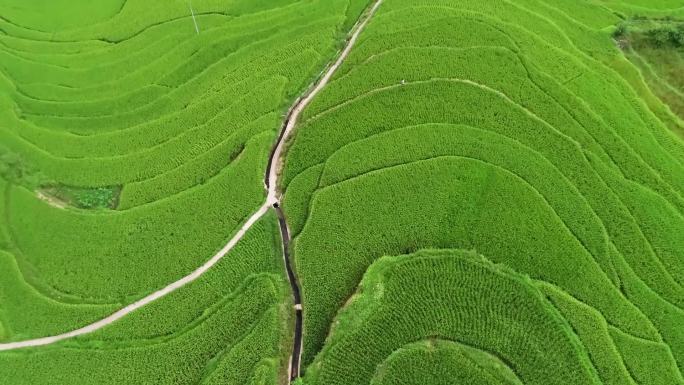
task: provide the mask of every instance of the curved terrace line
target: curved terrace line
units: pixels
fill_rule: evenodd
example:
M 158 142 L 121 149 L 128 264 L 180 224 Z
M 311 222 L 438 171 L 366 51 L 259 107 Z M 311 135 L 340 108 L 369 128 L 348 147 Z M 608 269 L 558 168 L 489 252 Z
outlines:
M 466 79 L 443 77 L 435 77 L 427 79 L 410 81 L 400 83 L 387 85 L 371 89 L 321 111 L 315 115 L 306 120 L 307 125 L 327 115 L 359 101 L 367 97 L 411 85 L 422 85 L 434 82 L 440 82 L 464 84 L 475 87 L 494 94 L 501 98 L 522 112 L 533 120 L 538 122 L 557 134 L 576 149 L 581 149 L 581 145 L 575 139 L 560 131 L 554 126 L 539 116 L 533 111 L 521 105 L 506 94 L 487 85 Z M 662 259 L 656 252 L 654 247 L 649 239 L 645 235 L 642 228 L 635 223 L 635 227 L 647 243 L 649 248 L 652 252 L 652 256 L 658 263 L 662 270 L 664 275 L 670 278 L 675 287 L 684 287 L 675 281 L 668 269 L 662 264 Z M 661 296 L 662 299 L 680 309 L 684 309 Z M 659 196 L 663 196 L 648 187 L 639 183 L 643 187 L 647 188 Z M 634 215 L 631 210 L 627 209 L 630 215 L 634 220 Z M 599 178 L 605 179 L 599 172 L 597 174 Z M 615 189 L 608 187 L 613 191 Z
M 510 361 L 496 352 L 482 349 L 456 339 L 441 336 L 432 338 L 422 338 L 405 344 L 392 351 L 379 365 L 371 380 L 371 381 L 379 379 L 379 374 L 386 369 L 386 366 L 391 359 L 398 356 L 402 352 L 406 352 L 413 348 L 430 350 L 438 348 L 437 344 L 445 344 L 462 352 L 473 351 L 484 354 L 487 358 L 497 363 L 494 367 L 498 370 L 504 370 L 513 375 L 513 385 L 524 385 L 521 379 L 520 373 L 516 372 L 514 364 Z M 472 363 L 485 372 L 490 369 L 472 358 L 472 356 L 466 355 L 467 360 Z
M 281 195 L 278 190 L 278 171 L 281 167 L 285 144 L 293 132 L 299 116 L 304 109 L 325 86 L 329 81 L 348 55 L 358 38 L 370 19 L 376 12 L 383 0 L 376 0 L 368 12 L 357 24 L 337 59 L 330 65 L 319 80 L 306 92 L 304 97 L 296 100 L 289 111 L 278 139 L 270 155 L 264 180 L 267 191 L 266 201 L 249 218 L 223 248 L 217 252 L 214 256 L 194 271 L 184 277 L 117 311 L 104 319 L 78 329 L 57 335 L 21 341 L 0 344 L 0 351 L 13 350 L 28 347 L 34 347 L 48 345 L 64 340 L 94 332 L 122 318 L 136 310 L 165 296 L 195 280 L 211 268 L 229 252 L 242 238 L 251 227 L 268 212 L 272 206 L 276 209 L 283 238 L 285 267 L 292 290 L 296 315 L 295 335 L 293 345 L 293 354 L 290 359 L 290 379 L 298 378 L 302 343 L 302 310 L 299 287 L 296 275 L 292 267 L 287 248 L 290 238 L 285 219 L 279 204 Z

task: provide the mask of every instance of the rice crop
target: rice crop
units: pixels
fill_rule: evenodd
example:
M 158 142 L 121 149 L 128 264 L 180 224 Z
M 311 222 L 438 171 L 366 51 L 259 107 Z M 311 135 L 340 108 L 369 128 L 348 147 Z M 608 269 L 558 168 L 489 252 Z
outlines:
M 318 384 L 405 383 L 412 378 L 422 378 L 428 384 L 442 384 L 450 380 L 488 384 L 585 384 L 600 383 L 585 353 L 581 351 L 577 338 L 530 280 L 481 259 L 469 252 L 455 251 L 425 251 L 410 255 L 380 258 L 370 267 L 359 287 L 359 291 L 341 311 L 321 353 L 310 367 L 303 383 Z M 415 341 L 423 341 L 429 346 L 417 347 Z
M 532 0 L 452 3 L 438 0 L 419 2 L 397 0 L 384 2 L 335 78 L 306 110 L 288 150 L 283 176 L 284 208 L 295 237 L 292 248 L 302 285 L 305 329 L 304 362 L 315 372 L 318 358 L 325 355 L 338 322 L 335 317 L 355 291 L 367 269 L 381 256 L 406 254 L 425 248 L 452 248 L 472 250 L 537 282 L 571 328 L 594 377 L 567 383 L 681 383 L 684 366 L 684 335 L 678 326 L 684 322 L 684 278 L 682 244 L 684 201 L 684 143 L 661 113 L 665 105 L 638 81 L 638 72 L 615 43 L 613 33 L 623 11 L 647 6 L 610 1 L 603 7 L 581 2 Z M 671 9 L 664 3 L 650 6 L 650 18 Z
M 0 343 L 54 335 L 89 324 L 189 274 L 219 250 L 265 201 L 264 176 L 284 119 L 297 123 L 287 140 L 277 183 L 283 195 L 276 208 L 260 219 L 222 260 L 193 282 L 95 332 L 51 345 L 0 353 L 0 384 L 288 384 L 303 331 L 301 385 L 500 384 L 684 385 L 684 149 L 681 94 L 681 0 L 544 1 L 540 0 L 352 0 L 172 1 L 162 4 L 137 0 L 4 2 L 0 7 L 0 269 Z M 356 42 L 332 76 L 299 115 L 288 112 L 337 57 L 350 41 Z M 356 40 L 344 41 L 352 27 L 370 13 L 371 19 Z
M 88 3 L 81 0 L 27 3 L 11 0 L 0 5 L 0 262 L 5 277 L 0 281 L 0 343 L 57 335 L 89 325 L 193 272 L 224 246 L 265 200 L 264 177 L 269 155 L 290 104 L 320 75 L 368 4 L 367 0 L 172 1 L 160 4 L 137 0 Z M 49 346 L 0 352 L 0 382 L 15 384 L 88 383 L 213 384 L 276 384 L 285 381 L 292 347 L 292 302 L 285 278 L 280 229 L 274 213 L 267 213 L 218 264 L 192 283 L 95 332 Z
M 81 1 L 55 3 L 64 5 L 52 15 L 45 12 L 56 4 L 8 2 L 0 6 L 2 30 L 0 56 L 1 115 L 0 132 L 0 172 L 3 176 L 2 231 L 3 261 L 12 272 L 4 286 L 12 292 L 11 302 L 35 304 L 36 314 L 23 316 L 33 319 L 19 328 L 15 320 L 2 339 L 26 339 L 75 329 L 188 274 L 218 251 L 265 199 L 262 177 L 285 110 L 326 65 L 368 2 L 360 1 L 268 1 L 264 2 L 172 1 L 162 6 L 133 0 L 92 6 Z M 46 322 L 53 306 L 55 318 L 66 317 L 64 321 Z M 3 311 L 21 319 L 8 304 Z M 62 23 L 52 20 L 63 14 Z M 26 284 L 15 283 L 20 276 Z

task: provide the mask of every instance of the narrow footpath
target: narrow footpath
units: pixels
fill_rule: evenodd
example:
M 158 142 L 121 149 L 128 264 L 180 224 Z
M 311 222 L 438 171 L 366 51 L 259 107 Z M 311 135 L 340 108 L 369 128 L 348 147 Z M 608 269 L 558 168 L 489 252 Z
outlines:
M 267 203 L 271 203 L 276 211 L 282 237 L 285 268 L 292 292 L 295 315 L 293 342 L 293 350 L 290 358 L 289 373 L 290 383 L 299 377 L 300 371 L 303 336 L 303 310 L 300 287 L 296 273 L 291 260 L 289 247 L 291 239 L 285 216 L 280 204 L 281 194 L 278 190 L 278 179 L 282 166 L 283 150 L 288 139 L 293 132 L 300 114 L 329 81 L 348 55 L 362 31 L 380 6 L 383 0 L 375 0 L 374 4 L 362 17 L 353 28 L 350 36 L 336 60 L 323 72 L 323 76 L 316 81 L 305 94 L 305 96 L 296 100 L 287 115 L 277 141 L 270 155 L 264 182 L 268 192 Z
M 289 254 L 290 235 L 285 216 L 280 206 L 281 194 L 278 190 L 278 181 L 285 144 L 293 132 L 300 114 L 329 81 L 348 55 L 362 31 L 384 0 L 375 0 L 373 5 L 362 17 L 353 28 L 350 36 L 335 61 L 325 69 L 322 76 L 299 98 L 294 102 L 287 115 L 277 140 L 270 155 L 264 179 L 267 195 L 266 200 L 258 210 L 253 213 L 226 245 L 204 264 L 186 276 L 117 311 L 108 317 L 81 328 L 57 335 L 9 343 L 0 343 L 0 351 L 53 344 L 60 341 L 94 332 L 120 319 L 134 311 L 158 299 L 163 297 L 197 279 L 212 267 L 230 251 L 242 238 L 250 228 L 272 208 L 276 210 L 283 243 L 283 252 L 285 268 L 292 291 L 295 315 L 293 351 L 289 361 L 290 382 L 299 377 L 302 346 L 302 334 L 303 312 L 299 282 Z

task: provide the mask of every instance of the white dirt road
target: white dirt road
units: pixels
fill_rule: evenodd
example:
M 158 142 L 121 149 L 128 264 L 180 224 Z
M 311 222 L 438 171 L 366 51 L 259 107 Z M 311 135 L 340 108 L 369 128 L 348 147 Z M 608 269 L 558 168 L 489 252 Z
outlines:
M 278 180 L 284 146 L 288 138 L 293 132 L 299 116 L 304 109 L 323 88 L 329 81 L 351 50 L 361 32 L 382 2 L 382 0 L 377 0 L 365 17 L 355 26 L 351 35 L 335 62 L 327 68 L 323 75 L 305 94 L 303 98 L 297 99 L 290 111 L 285 125 L 271 156 L 273 160 L 267 176 L 268 185 L 266 201 L 242 226 L 236 234 L 229 240 L 227 244 L 210 259 L 194 271 L 178 280 L 119 310 L 106 318 L 72 331 L 57 335 L 9 343 L 0 343 L 0 351 L 10 350 L 28 347 L 34 347 L 52 344 L 60 341 L 94 332 L 122 318 L 140 308 L 161 298 L 194 281 L 216 264 L 220 260 L 239 242 L 246 233 L 259 219 L 263 217 L 274 204 L 279 203 Z M 294 342 L 301 347 L 301 341 Z

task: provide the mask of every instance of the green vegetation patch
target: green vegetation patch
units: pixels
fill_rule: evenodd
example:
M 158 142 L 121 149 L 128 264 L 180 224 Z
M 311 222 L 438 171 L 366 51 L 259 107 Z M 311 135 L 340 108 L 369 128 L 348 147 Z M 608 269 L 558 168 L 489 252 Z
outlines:
M 227 379 L 222 384 L 243 384 L 263 358 L 280 356 L 279 345 L 281 332 L 278 314 L 279 302 L 282 298 L 282 287 L 277 279 L 266 277 L 256 277 L 247 281 L 244 287 L 232 297 L 208 310 L 203 317 L 172 334 L 154 339 L 127 338 L 113 343 L 86 337 L 77 342 L 70 342 L 51 347 L 0 353 L 0 378 L 11 378 L 15 384 L 81 383 L 85 381 L 94 381 L 99 384 L 141 383 L 178 385 L 183 384 L 196 384 L 206 379 L 208 384 L 214 378 Z M 169 307 L 166 311 L 172 313 L 177 310 Z M 238 356 L 242 359 L 235 363 L 234 356 Z
M 25 160 L 22 156 L 15 152 L 4 146 L 0 145 L 0 178 L 1 178 L 10 183 L 19 184 L 28 188 L 37 188 L 47 182 L 47 177 L 39 171 L 35 169 L 36 168 Z
M 0 5 L 0 174 L 2 190 L 0 239 L 9 272 L 2 288 L 0 308 L 6 317 L 5 340 L 16 340 L 57 334 L 84 326 L 110 311 L 141 298 L 191 273 L 220 250 L 265 200 L 263 180 L 269 153 L 282 123 L 284 112 L 329 62 L 369 1 L 365 0 L 169 1 L 159 5 L 142 0 L 112 0 L 89 5 L 82 1 L 24 2 L 12 0 Z M 235 284 L 245 281 L 244 274 L 281 273 L 282 268 L 263 267 L 263 258 L 282 260 L 280 249 L 276 255 L 266 252 L 251 263 L 245 261 L 234 280 L 214 284 L 236 289 Z M 161 313 L 152 314 L 120 336 L 153 333 L 154 326 L 169 333 L 171 320 L 154 319 Z M 188 297 L 182 305 L 191 313 L 170 315 L 181 323 L 203 311 L 190 304 L 208 304 Z M 233 363 L 239 359 L 226 353 L 226 360 Z M 115 337 L 102 344 L 117 344 Z
M 626 20 L 619 24 L 614 34 L 616 40 L 632 64 L 638 68 L 644 80 L 652 92 L 662 100 L 676 117 L 669 125 L 677 133 L 684 134 L 684 124 L 681 119 L 684 119 L 684 76 L 681 69 L 684 68 L 684 21 L 669 18 L 659 19 L 651 19 L 643 17 Z
M 0 283 L 0 323 L 4 324 L 5 329 L 0 338 L 0 342 L 18 341 L 60 333 L 65 330 L 69 330 L 75 326 L 85 325 L 105 317 L 124 305 L 114 303 L 106 304 L 70 303 L 61 298 L 47 296 L 26 282 L 17 264 L 15 255 L 0 250 L 0 267 L 3 272 L 3 278 Z M 44 322 L 47 318 L 51 322 Z
M 684 333 L 676 325 L 684 323 L 684 276 L 680 235 L 684 210 L 684 142 L 672 132 L 677 119 L 644 84 L 636 67 L 627 61 L 610 34 L 623 16 L 617 2 L 587 3 L 529 0 L 503 1 L 424 1 L 397 0 L 383 3 L 338 73 L 304 112 L 296 135 L 290 144 L 284 169 L 284 208 L 294 233 L 293 252 L 302 286 L 304 310 L 304 362 L 315 372 L 318 357 L 326 352 L 337 327 L 336 314 L 343 308 L 370 266 L 384 255 L 407 254 L 423 248 L 451 248 L 473 250 L 555 292 L 546 303 L 560 313 L 585 357 L 597 383 L 681 383 L 679 374 L 684 368 Z M 642 341 L 641 366 L 629 362 L 634 356 L 627 344 L 616 341 L 612 328 Z M 645 368 L 650 360 L 658 360 L 658 374 Z M 657 4 L 649 14 L 669 11 L 667 5 Z M 647 353 L 648 346 L 658 346 L 659 357 Z
M 64 186 L 51 187 L 44 188 L 40 191 L 60 201 L 67 202 L 71 206 L 82 209 L 115 209 L 117 205 L 121 188 L 116 187 L 83 188 Z
M 682 385 L 684 366 L 684 141 L 684 95 L 684 11 L 679 0 L 608 0 L 597 2 L 522 0 L 385 0 L 338 71 L 303 113 L 287 150 L 282 180 L 283 206 L 293 237 L 289 250 L 302 292 L 304 319 L 303 373 L 299 385 L 500 384 Z M 7 275 L 0 283 L 0 341 L 13 341 L 56 334 L 83 326 L 190 273 L 220 249 L 263 202 L 266 163 L 286 110 L 339 51 L 344 38 L 371 0 L 170 1 L 162 4 L 141 0 L 107 1 L 96 4 L 10 0 L 0 9 L 0 268 Z M 94 333 L 49 346 L 0 353 L 0 379 L 10 378 L 13 384 L 283 384 L 292 347 L 292 311 L 276 217 L 270 212 L 216 265 L 194 282 Z
M 358 293 L 340 313 L 322 351 L 309 368 L 304 378 L 304 384 L 409 384 L 411 379 L 421 378 L 425 384 L 467 383 L 488 384 L 596 384 L 600 383 L 575 335 L 559 315 L 546 301 L 530 280 L 505 268 L 493 265 L 470 252 L 456 251 L 423 251 L 410 255 L 380 258 L 370 267 L 360 285 Z M 434 346 L 412 347 L 414 342 L 427 339 L 455 341 Z M 400 349 L 412 349 L 413 359 L 405 359 Z M 439 374 L 457 373 L 456 377 L 448 377 Z
M 101 384 L 141 383 L 168 384 L 244 384 L 248 378 L 264 378 L 264 384 L 275 385 L 273 373 L 282 373 L 287 365 L 290 349 L 290 296 L 283 272 L 280 237 L 275 215 L 269 212 L 247 234 L 241 243 L 208 272 L 189 284 L 110 325 L 91 334 L 44 347 L 0 352 L 0 378 L 12 378 L 15 384 L 81 383 L 91 381 Z M 4 295 L 14 298 L 28 295 L 4 290 L 0 285 L 0 300 L 12 307 L 0 308 L 0 319 L 11 320 L 17 338 L 52 333 L 64 325 L 55 316 L 66 309 L 52 309 L 45 306 L 27 310 L 27 303 L 35 307 L 38 301 L 33 300 L 17 303 L 4 301 Z M 49 317 L 58 323 L 46 325 L 38 322 Z M 20 285 L 8 285 L 11 291 Z M 84 308 L 74 314 L 85 314 Z
M 522 385 L 515 373 L 496 357 L 488 353 L 454 342 L 446 340 L 432 339 L 407 345 L 392 353 L 378 368 L 370 384 L 377 385 L 405 385 L 421 383 L 435 385 L 471 384 L 476 385 L 492 385 L 497 384 Z
M 620 23 L 614 33 L 614 37 L 621 40 L 626 39 L 626 42 L 634 46 L 639 47 L 650 45 L 657 48 L 677 48 L 684 47 L 684 21 L 677 20 L 673 18 L 654 19 L 650 19 L 646 17 L 635 17 Z

